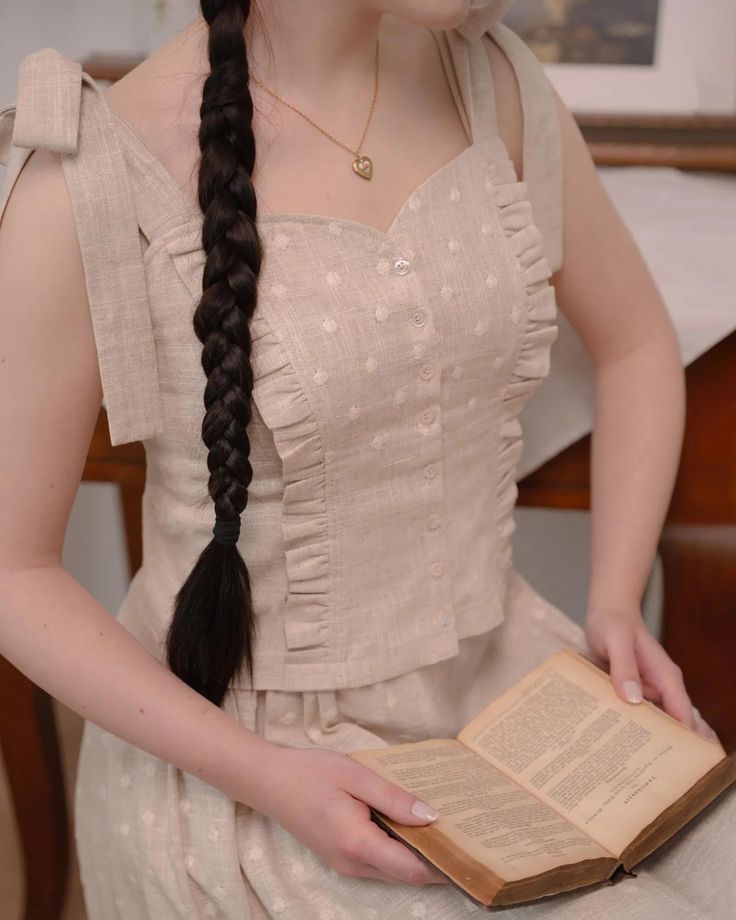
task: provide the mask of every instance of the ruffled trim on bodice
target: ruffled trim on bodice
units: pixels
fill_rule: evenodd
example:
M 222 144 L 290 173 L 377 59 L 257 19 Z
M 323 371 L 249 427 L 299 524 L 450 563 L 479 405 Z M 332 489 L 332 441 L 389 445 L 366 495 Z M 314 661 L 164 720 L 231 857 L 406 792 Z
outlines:
M 502 416 L 499 437 L 497 495 L 497 520 L 501 571 L 507 570 L 512 561 L 511 535 L 515 528 L 513 510 L 518 493 L 516 482 L 516 468 L 522 453 L 522 427 L 518 417 L 524 405 L 550 371 L 550 349 L 558 334 L 558 327 L 555 322 L 557 311 L 555 291 L 550 282 L 552 271 L 544 254 L 542 234 L 534 222 L 527 183 L 514 177 L 507 181 L 498 179 L 500 169 L 492 168 L 494 197 L 501 225 L 518 265 L 523 286 L 523 301 L 512 306 L 511 321 L 524 323 L 510 376 L 501 394 Z M 514 173 L 509 161 L 506 172 Z
M 266 319 L 256 310 L 249 327 L 253 346 L 252 359 L 254 378 L 253 400 L 272 437 L 282 465 L 283 481 L 281 527 L 288 587 L 284 613 L 286 645 L 290 649 L 302 649 L 326 645 L 329 635 L 329 577 L 330 567 L 326 489 L 325 452 L 316 417 L 288 355 L 288 347 L 282 342 Z M 162 240 L 179 275 L 195 302 L 201 297 L 201 284 L 205 257 L 201 244 L 201 227 L 177 228 Z
M 255 382 L 253 397 L 283 464 L 283 488 L 281 523 L 288 588 L 284 601 L 285 642 L 288 650 L 298 650 L 304 661 L 317 662 L 330 643 L 335 611 L 331 609 L 330 548 L 327 493 L 328 459 L 317 418 L 306 388 L 290 352 L 291 342 L 278 335 L 264 316 L 257 311 L 251 325 Z M 535 223 L 527 183 L 517 179 L 514 167 L 503 146 L 498 146 L 485 179 L 504 238 L 518 271 L 507 312 L 511 322 L 519 328 L 509 372 L 500 394 L 496 490 L 497 576 L 502 586 L 512 561 L 511 536 L 515 528 L 513 512 L 517 496 L 516 471 L 522 452 L 522 428 L 518 417 L 525 403 L 550 372 L 550 348 L 557 336 L 555 291 L 550 282 L 552 271 L 544 252 L 543 236 Z M 175 229 L 162 240 L 182 280 L 195 300 L 201 295 L 203 257 L 198 226 L 194 225 Z
M 290 649 L 302 649 L 326 644 L 328 640 L 330 564 L 326 491 L 326 461 L 322 437 L 316 418 L 282 342 L 262 317 L 256 324 L 254 317 L 253 340 L 260 339 L 253 363 L 256 381 L 253 397 L 265 423 L 272 433 L 283 471 L 283 488 L 281 526 L 289 591 L 286 601 L 285 620 L 286 645 Z

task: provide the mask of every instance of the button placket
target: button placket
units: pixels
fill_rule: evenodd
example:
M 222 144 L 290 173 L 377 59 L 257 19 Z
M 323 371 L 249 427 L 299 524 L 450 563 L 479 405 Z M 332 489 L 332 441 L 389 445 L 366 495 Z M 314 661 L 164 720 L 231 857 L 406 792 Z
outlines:
M 411 311 L 409 320 L 418 337 L 412 353 L 417 362 L 414 366 L 415 383 L 420 399 L 420 407 L 416 421 L 418 433 L 423 439 L 424 449 L 417 452 L 426 456 L 431 449 L 432 454 L 420 471 L 426 488 L 427 507 L 422 530 L 427 570 L 427 586 L 433 610 L 432 623 L 444 632 L 453 622 L 447 565 L 446 538 L 443 523 L 444 491 L 442 477 L 441 394 L 441 368 L 438 352 L 438 340 L 434 332 L 433 317 L 427 302 Z M 424 347 L 417 351 L 416 346 L 421 342 Z
M 443 506 L 441 478 L 436 472 L 430 479 L 432 495 L 428 503 L 428 510 L 424 518 L 422 535 L 427 565 L 427 587 L 431 600 L 433 624 L 443 630 L 447 629 L 454 622 L 450 589 L 446 547 L 446 536 L 442 511 Z
M 433 531 L 438 529 L 441 525 L 442 521 L 441 516 L 436 512 L 431 512 L 426 519 L 425 525 L 428 529 Z
M 431 603 L 433 625 L 444 632 L 453 622 L 447 555 L 447 542 L 443 516 L 444 500 L 444 487 L 442 475 L 442 441 L 441 428 L 436 422 L 440 412 L 432 406 L 427 406 L 419 412 L 420 425 L 430 424 L 423 434 L 423 444 L 431 450 L 433 455 L 431 459 L 428 451 L 421 449 L 417 452 L 428 458 L 419 472 L 425 487 L 426 500 L 424 520 L 422 524 L 422 539 L 427 575 L 427 589 Z M 439 407 L 439 374 L 434 374 L 429 382 Z
M 442 472 L 441 401 L 441 367 L 437 351 L 438 347 L 431 310 L 422 295 L 420 282 L 415 270 L 413 253 L 399 245 L 392 251 L 385 250 L 376 268 L 389 285 L 393 274 L 394 281 L 406 286 L 405 296 L 411 305 L 405 315 L 409 330 L 407 338 L 412 344 L 409 350 L 407 365 L 411 370 L 412 382 L 400 392 L 409 394 L 413 389 L 417 400 L 415 437 L 422 439 L 417 445 L 417 456 L 424 459 L 416 474 L 421 478 L 426 500 L 426 511 L 422 530 L 427 570 L 427 588 L 433 612 L 431 616 L 434 626 L 440 631 L 446 631 L 454 622 L 449 584 L 446 539 L 442 510 L 444 506 Z M 394 405 L 401 406 L 405 401 L 394 398 Z
M 389 306 L 382 304 L 377 307 L 374 315 L 377 322 L 384 323 L 397 309 L 401 310 L 402 302 L 416 303 L 420 301 L 419 282 L 415 270 L 415 255 L 413 249 L 387 238 L 381 243 L 376 252 L 375 272 L 384 277 Z
M 438 371 L 438 365 L 436 360 L 437 350 L 437 338 L 434 333 L 432 317 L 428 304 L 424 303 L 420 306 L 415 306 L 408 318 L 414 341 L 411 351 L 412 358 L 421 364 L 415 365 L 415 372 L 419 378 L 420 394 L 427 393 L 427 384 L 431 382 Z M 421 408 L 416 417 L 415 422 L 418 432 L 425 438 L 434 432 L 440 417 L 440 395 L 439 386 L 434 386 L 430 400 L 422 399 L 420 403 Z

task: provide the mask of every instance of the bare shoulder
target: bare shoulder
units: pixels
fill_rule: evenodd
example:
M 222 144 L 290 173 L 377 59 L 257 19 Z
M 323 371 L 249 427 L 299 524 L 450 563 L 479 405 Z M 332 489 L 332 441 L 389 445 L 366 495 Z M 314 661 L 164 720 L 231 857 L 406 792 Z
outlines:
M 199 126 L 202 85 L 207 71 L 206 33 L 202 28 L 200 19 L 195 19 L 184 29 L 179 32 L 116 82 L 103 91 L 108 106 L 137 132 L 148 147 L 185 186 L 191 163 L 197 152 L 197 134 Z
M 45 319 L 70 320 L 73 313 L 86 311 L 86 292 L 82 259 L 72 206 L 59 154 L 43 149 L 37 149 L 30 154 L 14 183 L 0 225 L 0 290 L 3 296 L 5 317 L 17 311 L 31 320 L 35 311 L 42 311 Z
M 12 433 L 12 437 L 0 438 L 0 505 L 3 509 L 0 531 L 0 558 L 4 564 L 22 566 L 49 562 L 60 557 L 66 524 L 100 406 L 102 392 L 81 253 L 73 213 L 59 154 L 38 148 L 29 155 L 13 186 L 0 225 L 0 368 L 3 384 L 0 388 L 0 430 Z M 27 527 L 27 521 L 44 520 L 44 527 Z
M 504 142 L 519 178 L 523 178 L 522 172 L 523 158 L 523 116 L 519 86 L 515 71 L 506 55 L 490 34 L 485 32 L 481 38 L 484 45 L 490 64 L 495 92 L 499 134 Z

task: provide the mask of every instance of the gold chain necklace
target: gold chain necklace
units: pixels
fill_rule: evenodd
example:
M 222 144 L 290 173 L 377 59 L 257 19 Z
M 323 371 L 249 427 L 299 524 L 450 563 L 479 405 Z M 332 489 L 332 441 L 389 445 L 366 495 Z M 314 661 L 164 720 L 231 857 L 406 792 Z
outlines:
M 354 149 L 344 144 L 320 126 L 305 114 L 272 91 L 256 77 L 250 77 L 253 81 L 262 87 L 275 98 L 290 108 L 305 119 L 327 137 L 355 156 L 351 167 L 357 175 L 365 179 L 372 179 L 373 165 L 371 159 L 361 153 L 361 148 L 367 132 L 373 113 L 378 92 L 379 78 L 379 43 L 377 38 L 376 45 L 374 91 L 369 113 L 358 148 Z

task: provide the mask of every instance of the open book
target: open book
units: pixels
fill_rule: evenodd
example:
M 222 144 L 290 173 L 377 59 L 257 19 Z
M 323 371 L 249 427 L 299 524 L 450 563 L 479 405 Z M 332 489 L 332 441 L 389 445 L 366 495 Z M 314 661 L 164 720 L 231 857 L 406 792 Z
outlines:
M 441 815 L 430 825 L 409 827 L 371 809 L 372 820 L 432 864 L 476 903 L 486 907 L 524 902 L 587 885 L 623 878 L 639 862 L 679 830 L 736 779 L 736 754 L 727 754 L 719 743 L 707 740 L 647 700 L 635 705 L 618 698 L 608 674 L 576 651 L 560 650 L 486 707 L 452 739 L 435 739 L 352 752 L 350 756 L 432 805 Z

